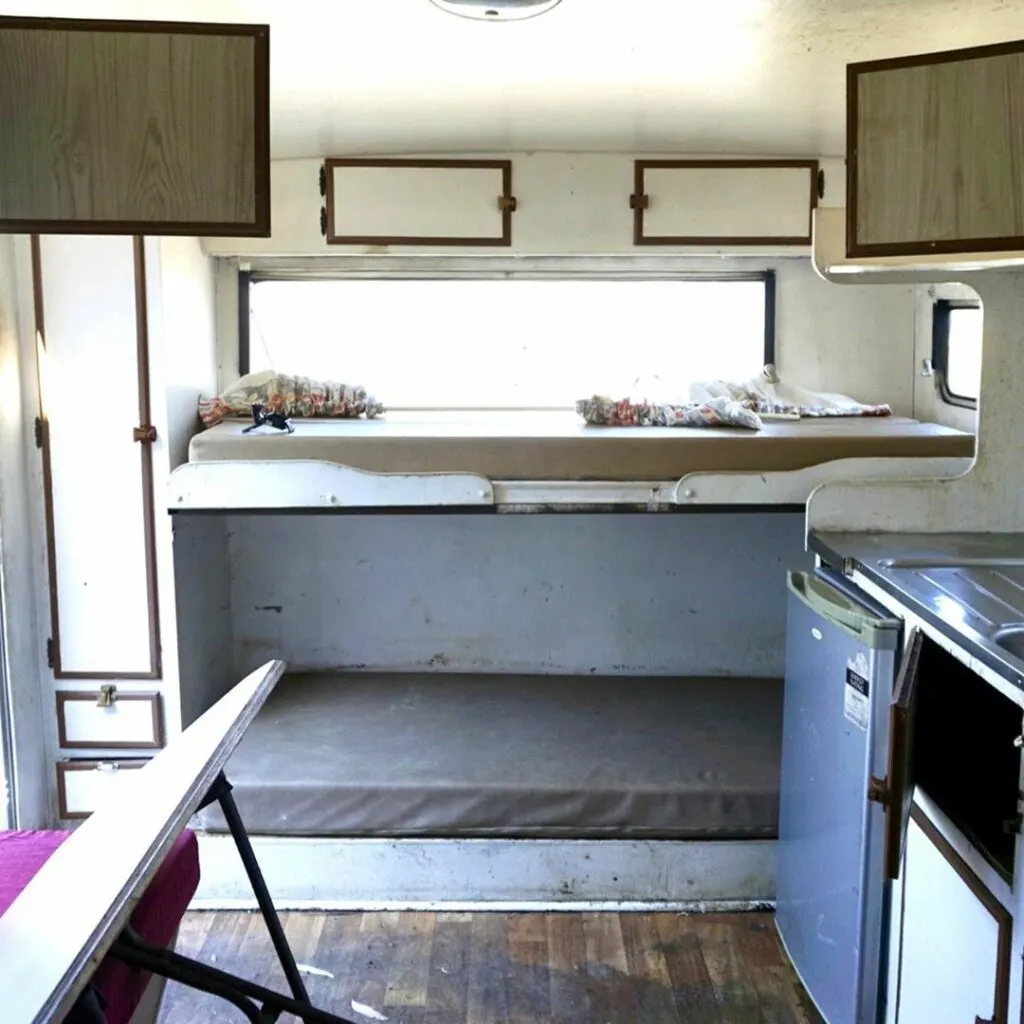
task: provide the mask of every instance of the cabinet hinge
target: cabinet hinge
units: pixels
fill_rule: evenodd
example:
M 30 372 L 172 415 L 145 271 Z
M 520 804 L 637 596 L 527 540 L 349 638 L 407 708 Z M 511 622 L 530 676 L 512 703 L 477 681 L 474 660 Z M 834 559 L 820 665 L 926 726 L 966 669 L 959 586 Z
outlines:
M 880 779 L 872 775 L 869 779 L 867 798 L 870 802 L 876 802 L 884 806 L 888 806 L 890 801 L 891 795 L 887 779 Z
M 322 206 L 320 210 L 320 232 L 322 236 L 326 237 L 328 224 L 326 208 Z
M 41 417 L 36 416 L 34 422 L 34 438 L 37 449 L 41 449 L 43 446 L 43 422 Z
M 54 655 L 54 646 L 52 637 L 47 639 L 46 644 L 46 652 L 47 664 L 50 669 L 55 668 Z
M 327 187 L 327 174 L 325 165 L 321 164 L 319 171 L 319 192 L 321 197 L 326 197 Z
M 1020 834 L 1024 828 L 1024 815 L 1018 813 L 1013 818 L 1002 821 L 1002 829 L 1005 834 Z
M 816 189 L 818 199 L 820 200 L 824 199 L 825 193 L 825 170 L 819 169 L 817 174 Z

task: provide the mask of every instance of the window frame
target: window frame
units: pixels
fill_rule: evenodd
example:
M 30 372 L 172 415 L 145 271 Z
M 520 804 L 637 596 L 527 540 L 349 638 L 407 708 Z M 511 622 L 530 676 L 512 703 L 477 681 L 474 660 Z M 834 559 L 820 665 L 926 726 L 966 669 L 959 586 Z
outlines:
M 934 299 L 932 310 L 932 365 L 937 383 L 937 389 L 943 402 L 958 407 L 977 410 L 978 398 L 956 394 L 949 388 L 948 378 L 950 318 L 952 312 L 959 309 L 981 310 L 983 306 L 978 301 L 946 299 Z
M 590 280 L 655 280 L 685 282 L 690 281 L 720 282 L 760 280 L 764 287 L 764 329 L 762 366 L 776 363 L 776 272 L 773 267 L 754 271 L 665 273 L 661 272 L 612 273 L 544 272 L 506 273 L 501 276 L 507 279 Z M 296 275 L 272 272 L 255 272 L 250 268 L 240 268 L 237 273 L 238 346 L 237 351 L 239 376 L 250 373 L 251 306 L 250 295 L 252 285 L 268 281 L 296 280 Z M 467 272 L 438 274 L 429 272 L 421 274 L 363 274 L 357 275 L 335 274 L 325 278 L 332 280 L 361 279 L 367 278 L 397 280 L 466 280 L 491 278 L 494 274 Z M 311 274 L 306 280 L 325 280 L 324 276 Z

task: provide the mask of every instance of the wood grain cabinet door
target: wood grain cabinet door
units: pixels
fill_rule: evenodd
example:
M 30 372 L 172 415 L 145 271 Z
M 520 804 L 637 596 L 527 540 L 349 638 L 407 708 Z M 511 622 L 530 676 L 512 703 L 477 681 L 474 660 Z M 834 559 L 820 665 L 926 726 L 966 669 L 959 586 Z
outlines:
M 1022 42 L 848 65 L 847 193 L 847 253 L 852 257 L 1005 251 L 1024 249 L 1024 46 Z
M 101 21 L 0 17 L 0 231 L 26 233 L 163 234 L 268 236 L 270 231 L 269 156 L 269 30 L 268 26 Z

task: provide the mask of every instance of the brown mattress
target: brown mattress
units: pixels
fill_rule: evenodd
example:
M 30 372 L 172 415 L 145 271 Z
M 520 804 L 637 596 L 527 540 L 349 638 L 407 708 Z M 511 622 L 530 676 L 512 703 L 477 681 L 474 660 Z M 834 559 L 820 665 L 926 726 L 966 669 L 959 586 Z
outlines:
M 782 680 L 347 673 L 285 676 L 259 713 L 225 767 L 243 819 L 252 833 L 281 835 L 620 838 L 763 838 L 776 836 L 781 748 Z M 201 826 L 214 832 L 226 827 L 215 804 L 201 813 Z
M 486 424 L 373 420 L 294 420 L 294 434 L 243 434 L 244 421 L 225 421 L 191 438 L 189 462 L 282 459 L 322 460 L 376 472 L 473 472 L 494 480 L 675 480 L 693 471 L 760 471 L 793 470 L 841 458 L 889 456 L 920 457 L 930 456 L 969 457 L 975 452 L 973 435 L 942 426 L 899 417 L 811 419 L 768 423 L 758 433 L 741 429 L 592 427 L 573 420 L 525 417 Z

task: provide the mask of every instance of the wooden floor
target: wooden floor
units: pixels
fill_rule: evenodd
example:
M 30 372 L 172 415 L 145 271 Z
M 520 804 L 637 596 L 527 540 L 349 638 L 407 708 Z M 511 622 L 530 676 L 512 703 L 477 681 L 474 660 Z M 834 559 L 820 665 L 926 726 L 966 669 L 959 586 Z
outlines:
M 304 974 L 312 1000 L 321 1007 L 357 1021 L 377 1019 L 352 1010 L 352 999 L 397 1024 L 675 1024 L 820 1024 L 778 943 L 771 914 L 686 915 L 670 913 L 645 914 L 363 913 L 289 913 L 281 916 L 298 963 L 330 972 L 334 978 Z M 286 985 L 258 913 L 188 913 L 180 933 L 178 951 L 284 992 Z M 243 1021 L 241 1013 L 226 1002 L 168 983 L 160 1024 Z

